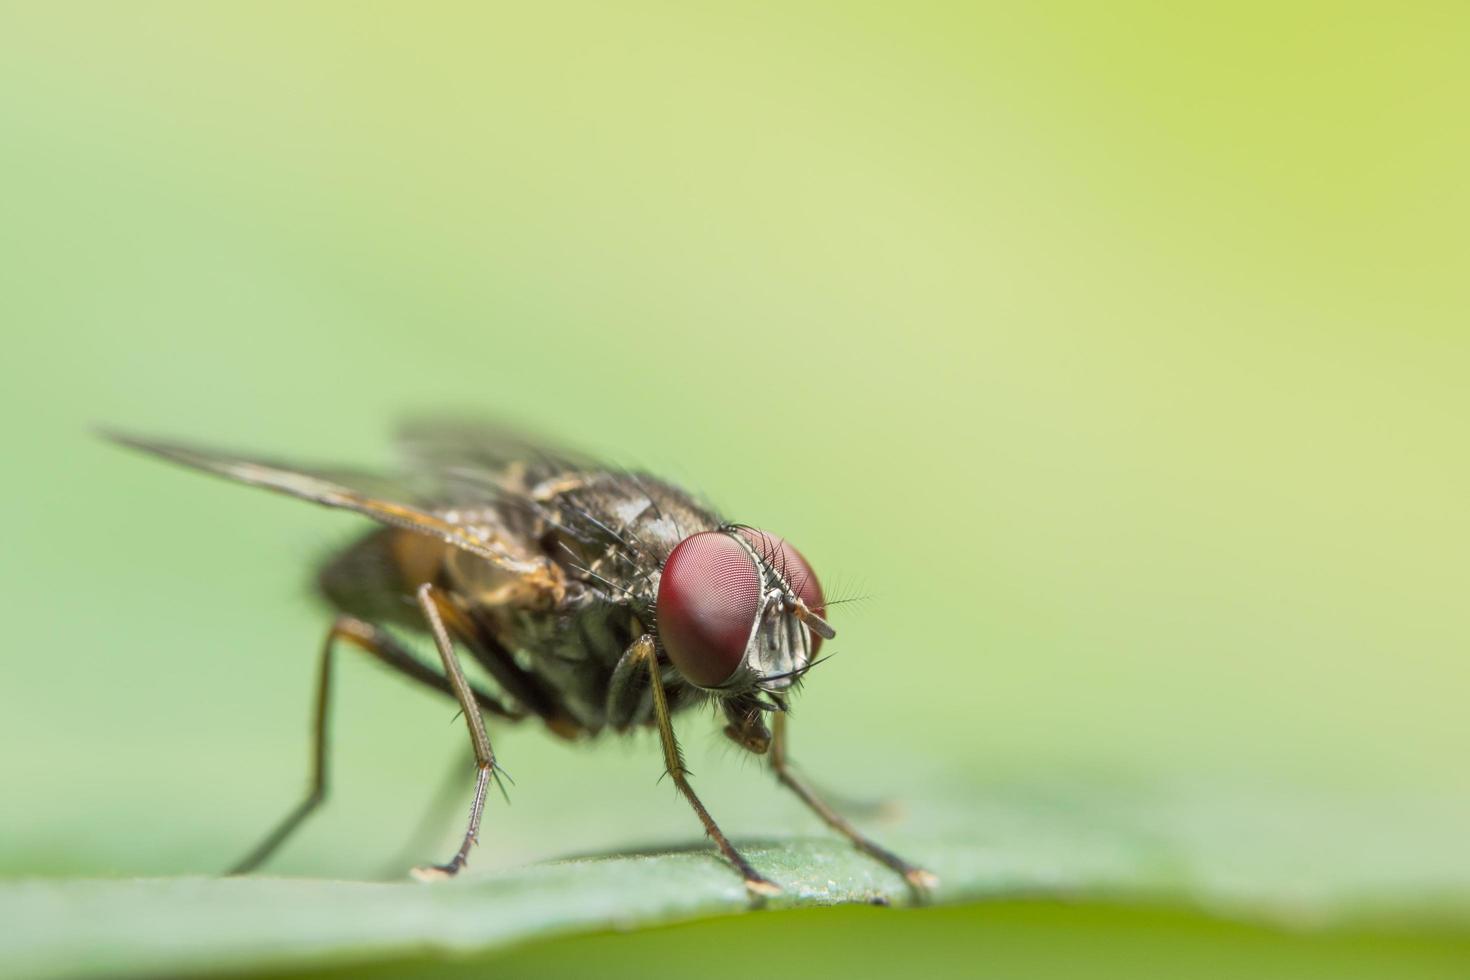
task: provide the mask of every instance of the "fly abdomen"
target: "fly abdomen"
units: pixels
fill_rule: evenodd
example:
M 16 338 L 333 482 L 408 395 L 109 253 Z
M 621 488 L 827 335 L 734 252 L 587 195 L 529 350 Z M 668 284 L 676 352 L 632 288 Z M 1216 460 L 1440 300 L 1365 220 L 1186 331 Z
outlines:
M 419 631 L 423 630 L 423 622 L 413 603 L 414 592 L 422 583 L 438 581 L 449 547 L 425 536 L 395 529 L 384 529 L 370 533 L 334 556 L 319 570 L 316 581 L 317 590 L 333 608 L 370 622 L 400 626 Z

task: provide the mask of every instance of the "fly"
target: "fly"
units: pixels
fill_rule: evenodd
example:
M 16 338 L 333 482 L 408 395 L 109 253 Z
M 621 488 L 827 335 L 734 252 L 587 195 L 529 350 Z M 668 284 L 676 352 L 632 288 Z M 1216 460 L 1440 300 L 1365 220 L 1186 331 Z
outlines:
M 868 839 L 825 802 L 789 767 L 786 729 L 788 698 L 835 632 L 826 620 L 826 601 L 817 577 L 803 555 L 781 537 L 724 520 L 672 483 L 541 446 L 484 424 L 434 422 L 408 425 L 400 433 L 401 466 L 391 473 L 300 466 L 117 434 L 109 438 L 172 462 L 370 518 L 382 525 L 322 564 L 316 587 L 335 615 L 319 652 L 310 791 L 230 873 L 249 873 L 268 859 L 326 798 L 326 734 L 335 651 L 344 643 L 458 702 L 468 728 L 476 769 L 473 801 L 461 846 L 447 862 L 413 869 L 418 878 L 447 878 L 460 872 L 478 838 L 487 789 L 499 772 L 483 716 L 511 722 L 534 719 L 568 740 L 656 727 L 667 773 L 753 897 L 780 892 L 728 840 L 692 789 L 671 720 L 682 711 L 713 700 L 725 718 L 725 734 L 745 750 L 767 757 L 777 780 L 860 850 L 900 874 L 922 894 L 936 878 Z M 422 661 L 397 637 L 403 633 L 427 634 L 438 652 L 438 667 Z M 457 651 L 470 655 L 492 682 L 486 689 L 467 680 Z

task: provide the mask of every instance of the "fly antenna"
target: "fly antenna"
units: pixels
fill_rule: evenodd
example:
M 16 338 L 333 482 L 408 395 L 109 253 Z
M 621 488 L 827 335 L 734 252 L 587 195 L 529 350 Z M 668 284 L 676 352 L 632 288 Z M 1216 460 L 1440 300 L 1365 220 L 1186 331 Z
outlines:
M 834 629 L 820 616 L 811 610 L 800 597 L 796 597 L 793 608 L 794 614 L 811 631 L 824 639 L 830 640 L 835 638 L 836 634 Z

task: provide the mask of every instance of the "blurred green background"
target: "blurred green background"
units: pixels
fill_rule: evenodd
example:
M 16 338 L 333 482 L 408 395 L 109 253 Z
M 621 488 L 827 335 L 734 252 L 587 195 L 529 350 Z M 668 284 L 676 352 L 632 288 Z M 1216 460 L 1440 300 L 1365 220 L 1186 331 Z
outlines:
M 872 597 L 841 608 L 837 657 L 811 678 L 793 725 L 798 756 L 824 784 L 874 796 L 974 795 L 1035 779 L 1115 786 L 1202 783 L 1461 800 L 1470 794 L 1466 720 L 1470 255 L 1465 4 L 579 4 L 491 5 L 39 3 L 0 3 L 0 319 L 4 332 L 5 631 L 0 734 L 0 873 L 97 874 L 212 872 L 237 857 L 302 788 L 313 656 L 326 619 L 304 590 L 311 562 L 361 529 L 357 520 L 167 468 L 98 442 L 94 423 L 312 459 L 382 462 L 394 417 L 446 407 L 517 419 L 578 446 L 688 482 L 739 519 L 792 536 L 835 592 Z M 464 740 L 450 706 L 360 662 L 339 671 L 334 801 L 273 864 L 280 873 L 382 875 Z M 513 807 L 493 803 L 477 868 L 697 835 L 692 816 L 669 796 L 652 740 L 572 747 L 530 729 L 493 732 L 516 786 Z M 736 837 L 814 826 L 697 716 L 682 725 L 700 791 Z

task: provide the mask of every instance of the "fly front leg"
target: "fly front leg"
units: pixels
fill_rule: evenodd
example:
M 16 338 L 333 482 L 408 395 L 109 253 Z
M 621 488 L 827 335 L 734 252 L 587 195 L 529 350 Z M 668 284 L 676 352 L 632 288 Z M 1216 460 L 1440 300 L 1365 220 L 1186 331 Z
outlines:
M 742 874 L 746 888 L 753 897 L 762 898 L 780 894 L 779 886 L 760 875 L 727 839 L 693 790 L 688 780 L 688 773 L 672 726 L 667 696 L 664 690 L 657 659 L 655 644 L 650 636 L 644 635 L 638 639 L 630 650 L 634 656 L 647 664 L 653 696 L 653 706 L 665 760 L 666 770 L 703 824 L 706 832 L 726 859 Z
M 423 881 L 452 877 L 464 867 L 470 850 L 477 841 L 488 785 L 496 770 L 496 763 L 475 695 L 462 670 L 438 606 L 437 592 L 430 583 L 425 583 L 417 589 L 416 598 L 431 632 L 442 662 L 447 680 L 467 723 L 477 769 L 477 776 L 467 828 L 461 846 L 447 864 L 415 868 L 413 874 Z
M 610 677 L 604 707 L 604 712 L 607 726 L 618 732 L 625 732 L 650 714 L 652 693 L 637 682 L 644 669 L 644 648 L 641 641 L 635 641 L 621 656 Z
M 780 783 L 791 790 L 830 827 L 849 839 L 859 850 L 901 874 L 920 897 L 926 896 L 938 883 L 937 877 L 926 870 L 910 864 L 866 837 L 822 799 L 791 769 L 788 752 L 787 719 L 785 713 L 777 713 L 773 721 L 769 755 L 772 767 Z

